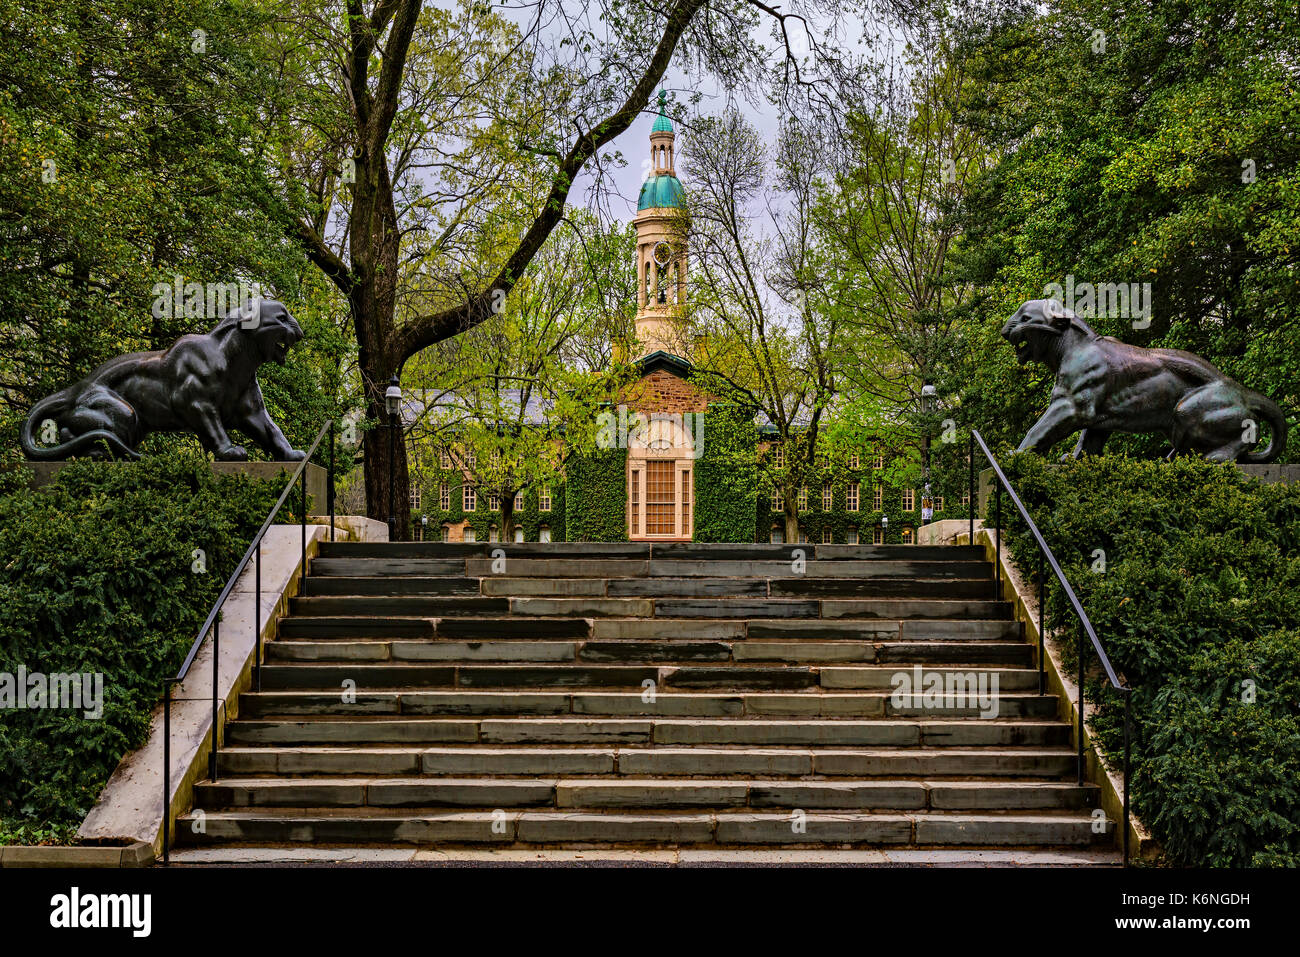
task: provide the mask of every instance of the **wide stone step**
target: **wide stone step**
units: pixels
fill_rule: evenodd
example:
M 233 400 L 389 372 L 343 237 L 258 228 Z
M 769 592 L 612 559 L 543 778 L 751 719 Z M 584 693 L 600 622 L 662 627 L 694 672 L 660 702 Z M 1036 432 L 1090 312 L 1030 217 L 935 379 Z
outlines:
M 427 687 L 498 688 L 643 688 L 649 696 L 661 689 L 703 689 L 772 690 L 825 689 L 900 690 L 908 680 L 910 692 L 919 698 L 924 693 L 974 695 L 1038 689 L 1039 672 L 1028 668 L 1002 668 L 979 665 L 963 666 L 927 665 L 917 677 L 915 667 L 839 665 L 808 666 L 752 664 L 664 665 L 531 663 L 513 664 L 435 664 L 358 661 L 346 663 L 267 663 L 261 669 L 262 689 L 337 689 L 339 694 Z
M 817 671 L 807 667 L 725 666 L 583 665 L 548 664 L 470 665 L 383 664 L 359 662 L 350 664 L 266 664 L 261 669 L 262 687 L 269 690 L 295 688 L 336 688 L 353 691 L 424 687 L 526 688 L 537 687 L 657 687 L 703 688 L 714 687 L 795 689 L 816 687 Z
M 291 639 L 435 638 L 460 639 L 555 639 L 587 637 L 592 632 L 592 620 L 584 618 L 500 618 L 494 617 L 452 618 L 375 617 L 363 616 L 282 617 L 277 624 L 280 638 Z
M 1060 722 L 985 720 L 894 719 L 890 720 L 815 719 L 794 720 L 707 718 L 652 719 L 579 717 L 532 717 L 508 718 L 344 718 L 239 720 L 227 726 L 226 741 L 235 746 L 345 745 L 364 744 L 580 744 L 737 745 L 759 747 L 802 745 L 821 747 L 970 747 L 1063 746 L 1069 743 L 1070 726 Z
M 906 558 L 819 560 L 809 555 L 796 561 L 773 558 L 696 560 L 666 559 L 509 556 L 489 557 L 484 553 L 468 552 L 458 558 L 317 557 L 310 562 L 311 577 L 377 578 L 390 581 L 402 577 L 453 577 L 623 581 L 680 578 L 787 580 L 845 579 L 868 581 L 880 579 L 976 579 L 989 581 L 993 567 L 979 555 L 969 559 L 947 557 L 925 560 L 911 553 Z
M 628 813 L 529 809 L 427 812 L 381 808 L 356 808 L 345 813 L 289 809 L 263 808 L 205 812 L 200 822 L 189 814 L 178 819 L 177 842 L 197 846 L 224 842 L 452 845 L 458 844 L 533 845 L 598 844 L 629 845 L 765 845 L 814 846 L 828 844 L 856 846 L 903 845 L 925 847 L 1033 845 L 1038 846 L 1083 846 L 1110 841 L 1108 822 L 1096 829 L 1092 816 L 1081 811 L 972 814 L 829 811 L 715 812 L 672 811 Z
M 227 747 L 219 751 L 219 775 L 430 775 L 459 777 L 485 775 L 608 775 L 674 777 L 753 776 L 799 778 L 814 774 L 829 777 L 1003 777 L 1057 779 L 1076 772 L 1076 755 L 1072 749 L 1040 748 L 866 748 L 652 747 L 428 746 Z
M 906 599 L 676 598 L 581 598 L 390 595 L 366 596 L 326 596 L 289 599 L 291 616 L 369 616 L 470 617 L 493 616 L 675 618 L 758 619 L 903 619 L 907 618 L 974 619 L 1010 619 L 1010 602 L 973 599 Z
M 687 664 L 701 662 L 743 663 L 758 662 L 796 664 L 893 662 L 909 664 L 917 663 L 1032 665 L 1033 649 L 1025 643 L 981 641 L 943 642 L 768 641 L 762 640 L 704 641 L 678 640 L 507 640 L 461 641 L 449 639 L 379 639 L 306 641 L 281 639 L 265 645 L 265 658 L 269 662 L 436 661 L 451 663 L 494 662 L 506 663 L 559 662 Z
M 195 785 L 195 806 L 210 809 L 261 807 L 300 808 L 493 808 L 544 807 L 573 810 L 701 808 L 720 810 L 751 808 L 886 810 L 1044 810 L 1089 808 L 1097 805 L 1097 787 L 1063 782 L 986 780 L 969 781 L 849 779 L 796 781 L 727 779 L 445 778 L 441 779 L 347 777 L 328 779 L 232 778 L 220 782 L 202 781 Z
M 438 559 L 503 556 L 508 560 L 513 557 L 598 559 L 747 560 L 781 561 L 812 560 L 840 561 L 844 560 L 983 561 L 984 553 L 981 546 L 923 545 L 864 545 L 655 543 L 481 543 L 399 542 L 322 542 L 321 558 L 371 558 Z
M 240 717 L 396 715 L 483 715 L 506 716 L 579 714 L 599 716 L 758 717 L 798 716 L 811 718 L 913 716 L 978 717 L 983 709 L 967 695 L 942 695 L 927 701 L 894 701 L 891 691 L 814 692 L 782 693 L 778 692 L 712 693 L 664 693 L 579 691 L 569 692 L 447 690 L 443 691 L 360 691 L 346 704 L 338 692 L 292 691 L 247 692 L 240 697 Z M 996 697 L 997 713 L 1005 718 L 1055 718 L 1059 706 L 1054 695 L 1002 692 Z

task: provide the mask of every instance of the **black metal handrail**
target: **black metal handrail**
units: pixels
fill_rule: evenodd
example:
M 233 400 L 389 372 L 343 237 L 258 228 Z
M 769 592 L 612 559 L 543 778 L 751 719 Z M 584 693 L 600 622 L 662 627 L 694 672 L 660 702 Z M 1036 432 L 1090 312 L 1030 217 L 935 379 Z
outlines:
M 969 518 L 970 542 L 974 545 L 974 523 L 977 506 L 975 474 L 975 449 L 977 444 L 991 467 L 997 480 L 994 486 L 994 526 L 996 530 L 994 574 L 995 599 L 1002 595 L 1001 568 L 1002 533 L 1001 518 L 1001 495 L 1004 488 L 1029 530 L 1039 550 L 1038 585 L 1038 644 L 1039 694 L 1045 694 L 1045 633 L 1046 579 L 1044 562 L 1050 566 L 1082 628 L 1092 645 L 1112 687 L 1121 693 L 1124 701 L 1124 759 L 1122 779 L 1123 829 L 1123 863 L 1128 866 L 1130 821 L 1129 778 L 1131 758 L 1130 736 L 1132 687 L 1119 678 L 1087 614 L 1054 554 L 978 430 L 972 429 L 970 435 L 969 462 L 970 481 L 969 488 L 970 501 Z M 1081 637 L 1078 643 L 1077 730 L 1077 783 L 1084 783 L 1084 701 L 1083 697 L 1085 648 Z
M 334 493 L 335 427 L 332 419 L 323 425 L 303 458 L 294 470 L 283 490 L 217 597 L 176 675 L 163 683 L 163 750 L 163 864 L 168 863 L 170 838 L 170 715 L 173 687 L 185 679 L 209 630 L 213 634 L 212 673 L 212 742 L 209 757 L 209 778 L 216 781 L 219 749 L 219 714 L 223 704 L 219 691 L 220 613 L 237 580 L 255 556 L 255 630 L 254 681 L 256 690 L 260 690 L 262 647 L 261 607 L 261 546 L 264 537 L 287 500 L 296 483 L 300 485 L 301 567 L 300 594 L 306 577 L 306 513 L 307 509 L 306 468 L 327 433 L 330 438 L 330 454 L 327 481 L 327 500 L 331 542 L 335 539 L 335 497 Z

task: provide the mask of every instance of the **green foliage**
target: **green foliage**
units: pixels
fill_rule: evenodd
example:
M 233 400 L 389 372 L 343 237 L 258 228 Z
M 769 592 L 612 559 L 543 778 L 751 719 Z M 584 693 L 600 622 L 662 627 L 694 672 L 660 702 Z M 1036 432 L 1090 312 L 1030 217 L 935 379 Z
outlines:
M 626 449 L 616 448 L 594 449 L 572 455 L 567 463 L 566 514 L 568 541 L 616 542 L 628 540 L 626 511 L 627 507 Z
M 755 500 L 758 486 L 757 433 L 752 416 L 734 406 L 713 402 L 704 416 L 702 452 L 695 465 L 694 540 L 698 542 L 748 542 L 754 540 L 756 527 Z
M 81 821 L 123 754 L 145 743 L 151 708 L 159 701 L 163 679 L 175 673 L 219 591 L 282 488 L 281 482 L 260 482 L 241 477 L 216 478 L 200 455 L 173 453 L 130 464 L 74 463 L 62 469 L 54 483 L 34 492 L 18 488 L 0 496 L 0 673 L 15 674 L 21 665 L 30 673 L 103 673 L 103 718 L 87 719 L 80 710 L 0 710 L 0 839 L 53 840 Z M 195 548 L 206 553 L 206 573 L 192 572 Z
M 996 330 L 1024 299 L 1041 297 L 1047 282 L 1150 283 L 1154 307 L 1149 328 L 1134 327 L 1131 318 L 1112 316 L 1091 320 L 1098 332 L 1138 344 L 1180 348 L 1199 353 L 1245 384 L 1271 395 L 1293 416 L 1300 404 L 1300 141 L 1294 136 L 1298 82 L 1293 66 L 1300 43 L 1297 6 L 1281 0 L 1252 0 L 1226 5 L 1209 0 L 1160 0 L 1118 6 L 1106 0 L 1060 0 L 1044 7 L 1009 3 L 996 14 L 981 8 L 963 50 L 972 83 L 965 98 L 964 120 L 984 136 L 1000 158 L 966 195 L 960 253 L 966 278 L 980 287 L 983 301 L 963 330 L 970 364 L 949 382 L 976 424 L 990 439 L 1018 439 L 1047 402 L 1047 376 L 1018 369 Z M 1159 441 L 1120 439 L 1136 450 L 1151 450 Z
M 1009 474 L 1081 599 L 1114 666 L 1132 684 L 1137 756 L 1131 787 L 1134 807 L 1175 862 L 1185 865 L 1239 866 L 1300 863 L 1300 581 L 1300 485 L 1263 485 L 1235 469 L 1184 458 L 1168 464 L 1109 456 L 1051 468 L 1038 456 L 1015 456 L 1007 464 Z M 1095 673 L 1087 682 L 1089 696 L 1100 704 L 1094 726 L 1111 758 L 1122 758 L 1122 702 Z M 1009 539 L 1012 556 L 1028 576 L 1037 568 L 1037 553 L 1022 525 L 1012 523 Z M 1049 626 L 1068 629 L 1071 648 L 1081 637 L 1058 589 L 1049 598 Z M 1105 573 L 1094 571 L 1097 549 L 1104 550 Z
M 851 432 L 837 428 L 834 441 L 827 441 L 808 482 L 807 508 L 798 510 L 799 529 L 809 543 L 822 544 L 828 531 L 833 544 L 848 544 L 851 531 L 857 534 L 858 544 L 871 544 L 884 516 L 890 520 L 882 538 L 885 544 L 902 544 L 904 529 L 914 530 L 921 522 L 923 475 L 917 451 L 896 437 L 855 438 Z M 969 517 L 962 500 L 969 486 L 965 445 L 938 441 L 931 448 L 931 494 L 937 498 L 933 521 Z M 772 509 L 772 494 L 779 471 L 771 469 L 766 453 L 759 474 L 757 541 L 768 542 L 772 528 L 783 524 L 783 513 Z M 826 482 L 832 483 L 832 508 L 823 508 L 823 487 Z M 849 490 L 854 482 L 858 488 L 858 507 L 850 512 Z M 905 509 L 905 491 L 912 491 L 912 509 Z M 881 490 L 880 508 L 875 508 L 875 487 Z M 876 455 L 880 455 L 880 468 L 876 468 Z M 852 465 L 856 453 L 858 465 Z

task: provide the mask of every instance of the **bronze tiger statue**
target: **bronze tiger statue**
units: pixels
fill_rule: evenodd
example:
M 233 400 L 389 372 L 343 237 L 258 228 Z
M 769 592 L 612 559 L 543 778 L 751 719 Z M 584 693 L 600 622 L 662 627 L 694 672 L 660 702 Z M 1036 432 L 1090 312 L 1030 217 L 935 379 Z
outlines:
M 1288 428 L 1283 410 L 1268 397 L 1242 386 L 1204 359 L 1182 350 L 1142 348 L 1100 335 L 1055 299 L 1026 301 L 1001 328 L 1001 335 L 1012 345 L 1021 364 L 1036 360 L 1057 374 L 1048 409 L 1029 431 L 1016 451 L 1045 449 L 1076 431 L 1081 432 L 1073 456 L 1099 454 L 1112 432 L 1163 433 L 1173 446 L 1168 457 L 1194 453 L 1216 462 L 1268 463 L 1277 458 L 1285 448 Z M 1270 438 L 1266 448 L 1254 452 L 1261 422 L 1269 424 Z
M 208 333 L 182 336 L 165 350 L 124 355 L 104 363 L 83 380 L 36 403 L 22 428 L 20 442 L 25 455 L 32 460 L 60 460 L 76 456 L 138 458 L 137 446 L 150 432 L 183 431 L 195 432 L 206 450 L 222 461 L 246 460 L 248 452 L 230 439 L 229 430 L 239 429 L 276 461 L 299 461 L 306 453 L 294 449 L 268 414 L 257 378 L 258 367 L 270 360 L 283 366 L 289 349 L 303 338 L 303 330 L 281 302 L 262 299 L 231 311 Z M 36 436 L 57 429 L 57 444 L 37 445 Z

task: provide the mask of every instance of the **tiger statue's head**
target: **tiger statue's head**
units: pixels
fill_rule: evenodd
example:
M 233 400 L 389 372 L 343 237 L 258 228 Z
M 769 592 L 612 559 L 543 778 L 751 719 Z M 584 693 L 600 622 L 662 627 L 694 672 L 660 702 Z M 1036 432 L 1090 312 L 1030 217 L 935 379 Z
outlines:
M 1056 369 L 1059 365 L 1065 344 L 1071 333 L 1077 333 L 1086 338 L 1098 338 L 1097 334 L 1071 310 L 1055 299 L 1038 299 L 1025 302 L 1001 328 L 1000 335 L 1014 347 L 1020 365 L 1035 361 Z
M 273 361 L 283 366 L 290 348 L 304 338 L 303 330 L 281 301 L 267 299 L 252 299 L 233 310 L 212 330 L 215 335 L 231 330 L 237 330 L 248 337 L 248 341 L 255 349 L 261 362 Z

